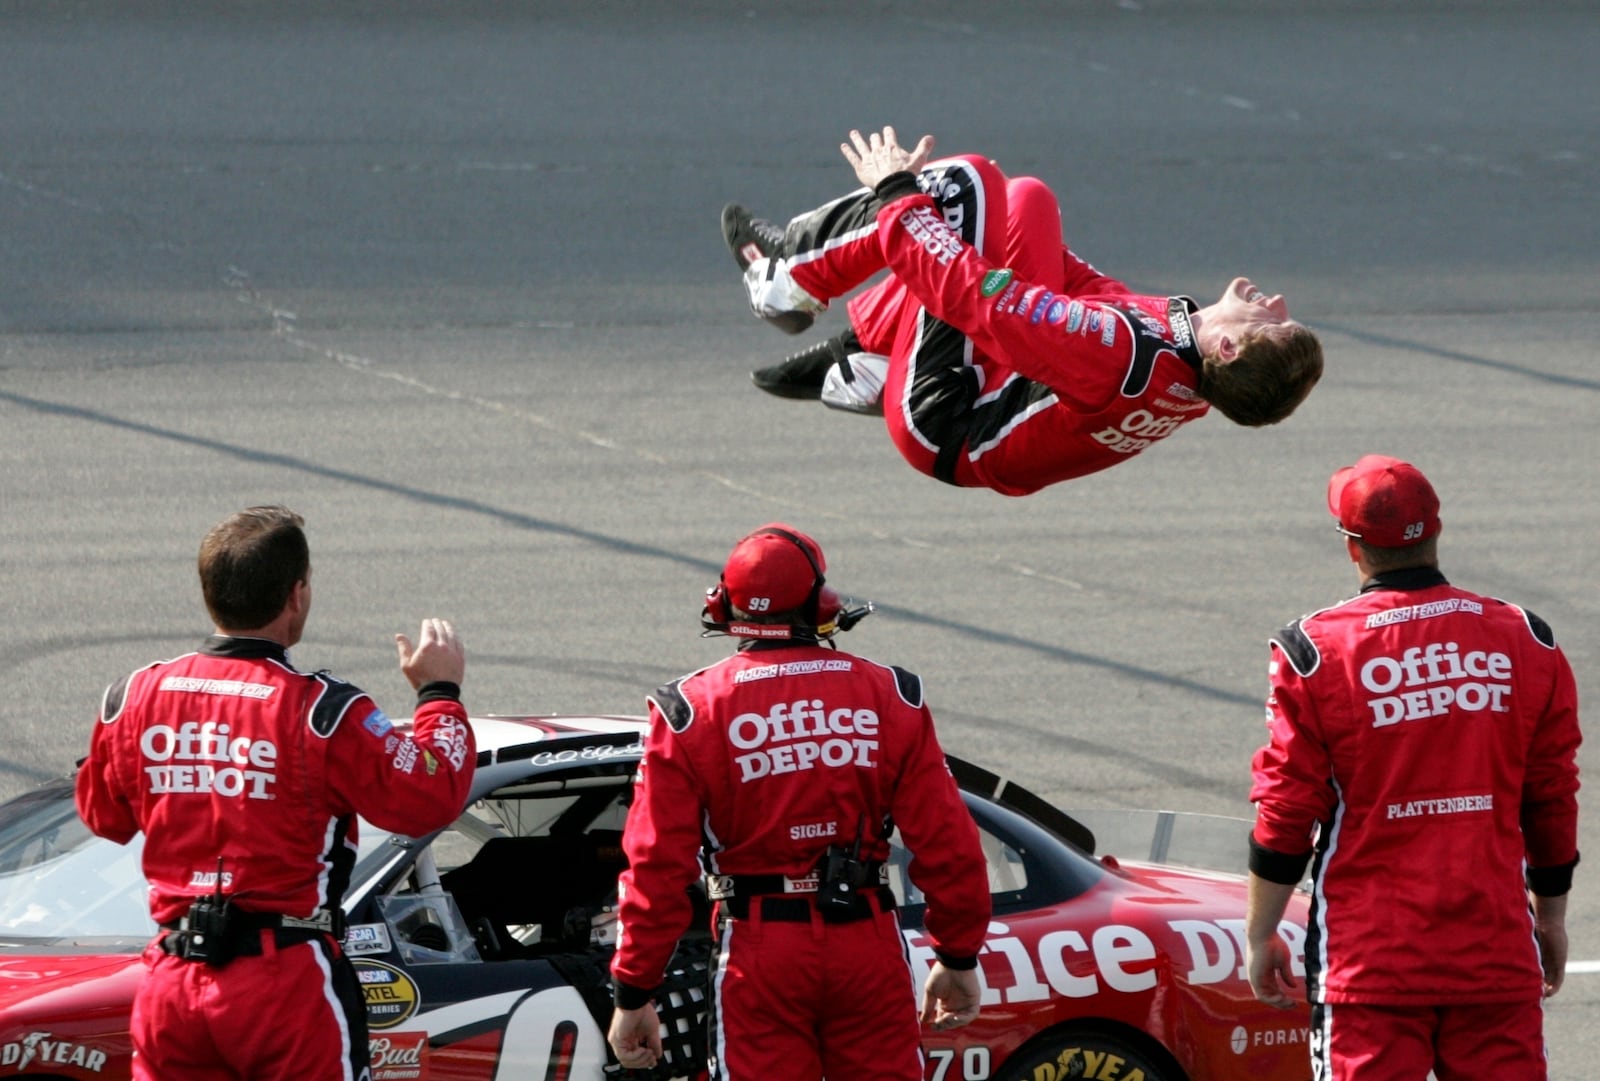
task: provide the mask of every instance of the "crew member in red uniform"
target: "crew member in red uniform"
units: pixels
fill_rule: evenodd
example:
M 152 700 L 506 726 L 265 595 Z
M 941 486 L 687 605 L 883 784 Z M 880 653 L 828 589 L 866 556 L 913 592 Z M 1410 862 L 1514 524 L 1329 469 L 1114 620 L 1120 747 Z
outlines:
M 891 276 L 849 300 L 849 330 L 752 377 L 759 387 L 779 396 L 816 399 L 845 410 L 883 413 L 894 445 L 915 469 L 949 483 L 1020 496 L 1124 462 L 1214 407 L 1240 425 L 1271 425 L 1289 416 L 1321 377 L 1322 348 L 1310 330 L 1291 319 L 1283 296 L 1268 296 L 1246 278 L 1234 278 L 1217 302 L 1202 308 L 1186 297 L 1142 295 L 1096 270 L 1063 245 L 1059 204 L 1048 188 L 1035 178 L 1008 178 L 987 158 L 964 155 L 927 165 L 932 138 L 906 151 L 889 128 L 866 139 L 856 132 L 842 150 L 865 188 L 792 220 L 784 230 L 732 204 L 723 213 L 724 236 L 742 269 L 754 312 L 790 333 L 808 328 L 816 314 L 887 266 Z
M 365 1006 L 353 969 L 342 953 L 342 898 L 355 861 L 358 814 L 380 828 L 415 836 L 443 827 L 463 810 L 475 767 L 475 742 L 459 697 L 465 654 L 452 625 L 440 619 L 423 620 L 418 642 L 396 635 L 400 667 L 419 695 L 411 736 L 402 735 L 366 693 L 325 673 L 296 671 L 286 651 L 300 640 L 311 603 L 309 552 L 300 517 L 281 507 L 261 506 L 235 513 L 211 529 L 201 543 L 198 564 L 202 592 L 216 631 L 196 652 L 143 668 L 109 686 L 77 782 L 77 808 L 91 830 L 121 844 L 144 832 L 143 860 L 152 915 L 163 930 L 144 952 L 147 968 L 132 1013 L 133 1072 L 140 1081 L 263 1079 L 350 1081 L 370 1075 Z
M 1327 498 L 1363 584 L 1357 597 L 1291 623 L 1273 638 L 1267 720 L 1271 741 L 1255 755 L 1252 799 L 1257 805 L 1247 930 L 1249 977 L 1259 999 L 1289 1007 L 1297 968 L 1278 929 L 1288 899 L 1316 850 L 1304 972 L 1312 1014 L 1313 1073 L 1325 1081 L 1423 1081 L 1431 1069 L 1438 1081 L 1546 1079 L 1541 998 L 1559 990 L 1566 961 L 1565 907 L 1577 859 L 1577 752 L 1581 741 L 1574 677 L 1548 626 L 1525 608 L 1452 586 L 1438 570 L 1439 500 L 1423 474 L 1409 463 L 1371 454 L 1332 475 Z
M 692 923 L 690 888 L 704 870 L 718 937 L 711 1010 L 710 1075 L 718 1079 L 921 1079 L 919 1006 L 884 862 L 895 827 L 911 855 L 910 878 L 927 897 L 926 928 L 938 955 L 923 989 L 920 1021 L 942 1028 L 965 1025 L 978 1014 L 980 987 L 976 966 L 990 912 L 987 876 L 976 828 L 945 762 L 918 676 L 832 648 L 829 639 L 871 608 L 846 610 L 824 582 L 825 559 L 814 539 L 777 522 L 757 530 L 735 545 L 702 616 L 708 628 L 740 639 L 733 656 L 662 687 L 649 699 L 650 729 L 623 841 L 629 864 L 620 881 L 620 940 L 612 965 L 617 999 L 609 1039 L 623 1067 L 653 1067 L 662 1053 L 654 996 L 677 940 Z

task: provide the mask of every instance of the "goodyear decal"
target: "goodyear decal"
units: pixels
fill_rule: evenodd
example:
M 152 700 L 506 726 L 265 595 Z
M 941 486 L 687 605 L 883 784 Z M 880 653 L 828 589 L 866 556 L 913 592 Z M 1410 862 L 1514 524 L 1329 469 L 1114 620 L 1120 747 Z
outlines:
M 399 969 L 381 962 L 362 959 L 352 961 L 364 998 L 369 1026 L 373 1029 L 389 1029 L 401 1024 L 413 1015 L 420 1004 L 419 990 L 409 976 Z
M 97 1073 L 102 1072 L 107 1060 L 107 1052 L 65 1039 L 57 1039 L 49 1032 L 35 1031 L 17 1040 L 0 1045 L 0 1065 L 16 1073 L 52 1073 L 51 1067 L 76 1067 L 81 1070 Z
M 1074 1047 L 1062 1048 L 1053 1058 L 1035 1066 L 1030 1076 L 1035 1081 L 1146 1081 L 1147 1076 L 1143 1069 L 1129 1064 L 1123 1057 L 1104 1049 Z

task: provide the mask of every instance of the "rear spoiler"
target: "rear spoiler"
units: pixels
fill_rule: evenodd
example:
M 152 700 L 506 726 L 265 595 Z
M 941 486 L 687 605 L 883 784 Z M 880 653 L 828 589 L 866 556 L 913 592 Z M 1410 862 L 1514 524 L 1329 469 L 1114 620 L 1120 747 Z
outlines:
M 959 787 L 1022 814 L 1060 839 L 1076 847 L 1089 857 L 1095 854 L 1096 840 L 1092 831 L 1070 815 L 1018 785 L 980 767 L 951 755 L 946 755 L 947 763 Z

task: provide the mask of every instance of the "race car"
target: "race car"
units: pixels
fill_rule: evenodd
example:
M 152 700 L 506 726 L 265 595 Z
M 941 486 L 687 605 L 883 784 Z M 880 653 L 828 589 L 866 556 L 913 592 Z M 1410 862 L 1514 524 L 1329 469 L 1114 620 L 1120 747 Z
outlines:
M 658 998 L 667 1055 L 653 1075 L 622 1074 L 606 1047 L 616 879 L 624 864 L 620 841 L 646 724 L 629 717 L 482 717 L 473 719 L 480 751 L 472 799 L 460 819 L 436 835 L 409 839 L 362 824 L 362 846 L 348 896 L 346 948 L 365 990 L 373 1081 L 599 1080 L 606 1077 L 696 1077 L 704 1073 L 708 972 L 712 949 L 708 905 L 683 941 Z M 995 911 L 981 959 L 982 1015 L 968 1027 L 924 1036 L 928 1081 L 1242 1081 L 1307 1081 L 1308 1010 L 1279 1011 L 1254 1000 L 1243 971 L 1245 885 L 1241 876 L 1163 861 L 1177 818 L 1164 814 L 1139 848 L 1095 855 L 1096 837 L 1081 821 L 979 767 L 952 758 L 950 764 L 982 836 Z M 123 847 L 90 835 L 75 815 L 70 779 L 62 778 L 0 805 L 0 1081 L 6 1076 L 117 1081 L 130 1077 L 129 1012 L 142 967 L 138 954 L 157 931 L 147 912 L 137 839 Z M 934 956 L 922 929 L 923 905 L 897 844 L 890 867 L 911 961 L 924 975 Z M 1299 894 L 1280 928 L 1299 974 L 1303 969 L 1306 899 Z

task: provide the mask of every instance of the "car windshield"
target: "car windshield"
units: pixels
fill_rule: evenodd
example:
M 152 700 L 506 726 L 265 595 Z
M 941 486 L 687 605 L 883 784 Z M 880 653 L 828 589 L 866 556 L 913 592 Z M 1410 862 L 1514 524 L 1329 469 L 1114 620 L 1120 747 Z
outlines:
M 117 845 L 92 835 L 76 814 L 70 786 L 60 784 L 41 789 L 9 804 L 0 823 L 0 937 L 51 940 L 88 937 L 147 939 L 155 930 L 146 902 L 144 880 L 138 863 L 140 844 Z
M 157 930 L 148 910 L 145 881 L 140 864 L 143 835 L 122 846 L 92 834 L 77 815 L 70 781 L 50 784 L 0 806 L 0 940 L 105 945 L 112 942 L 142 944 Z M 387 842 L 390 835 L 362 823 L 362 855 Z

